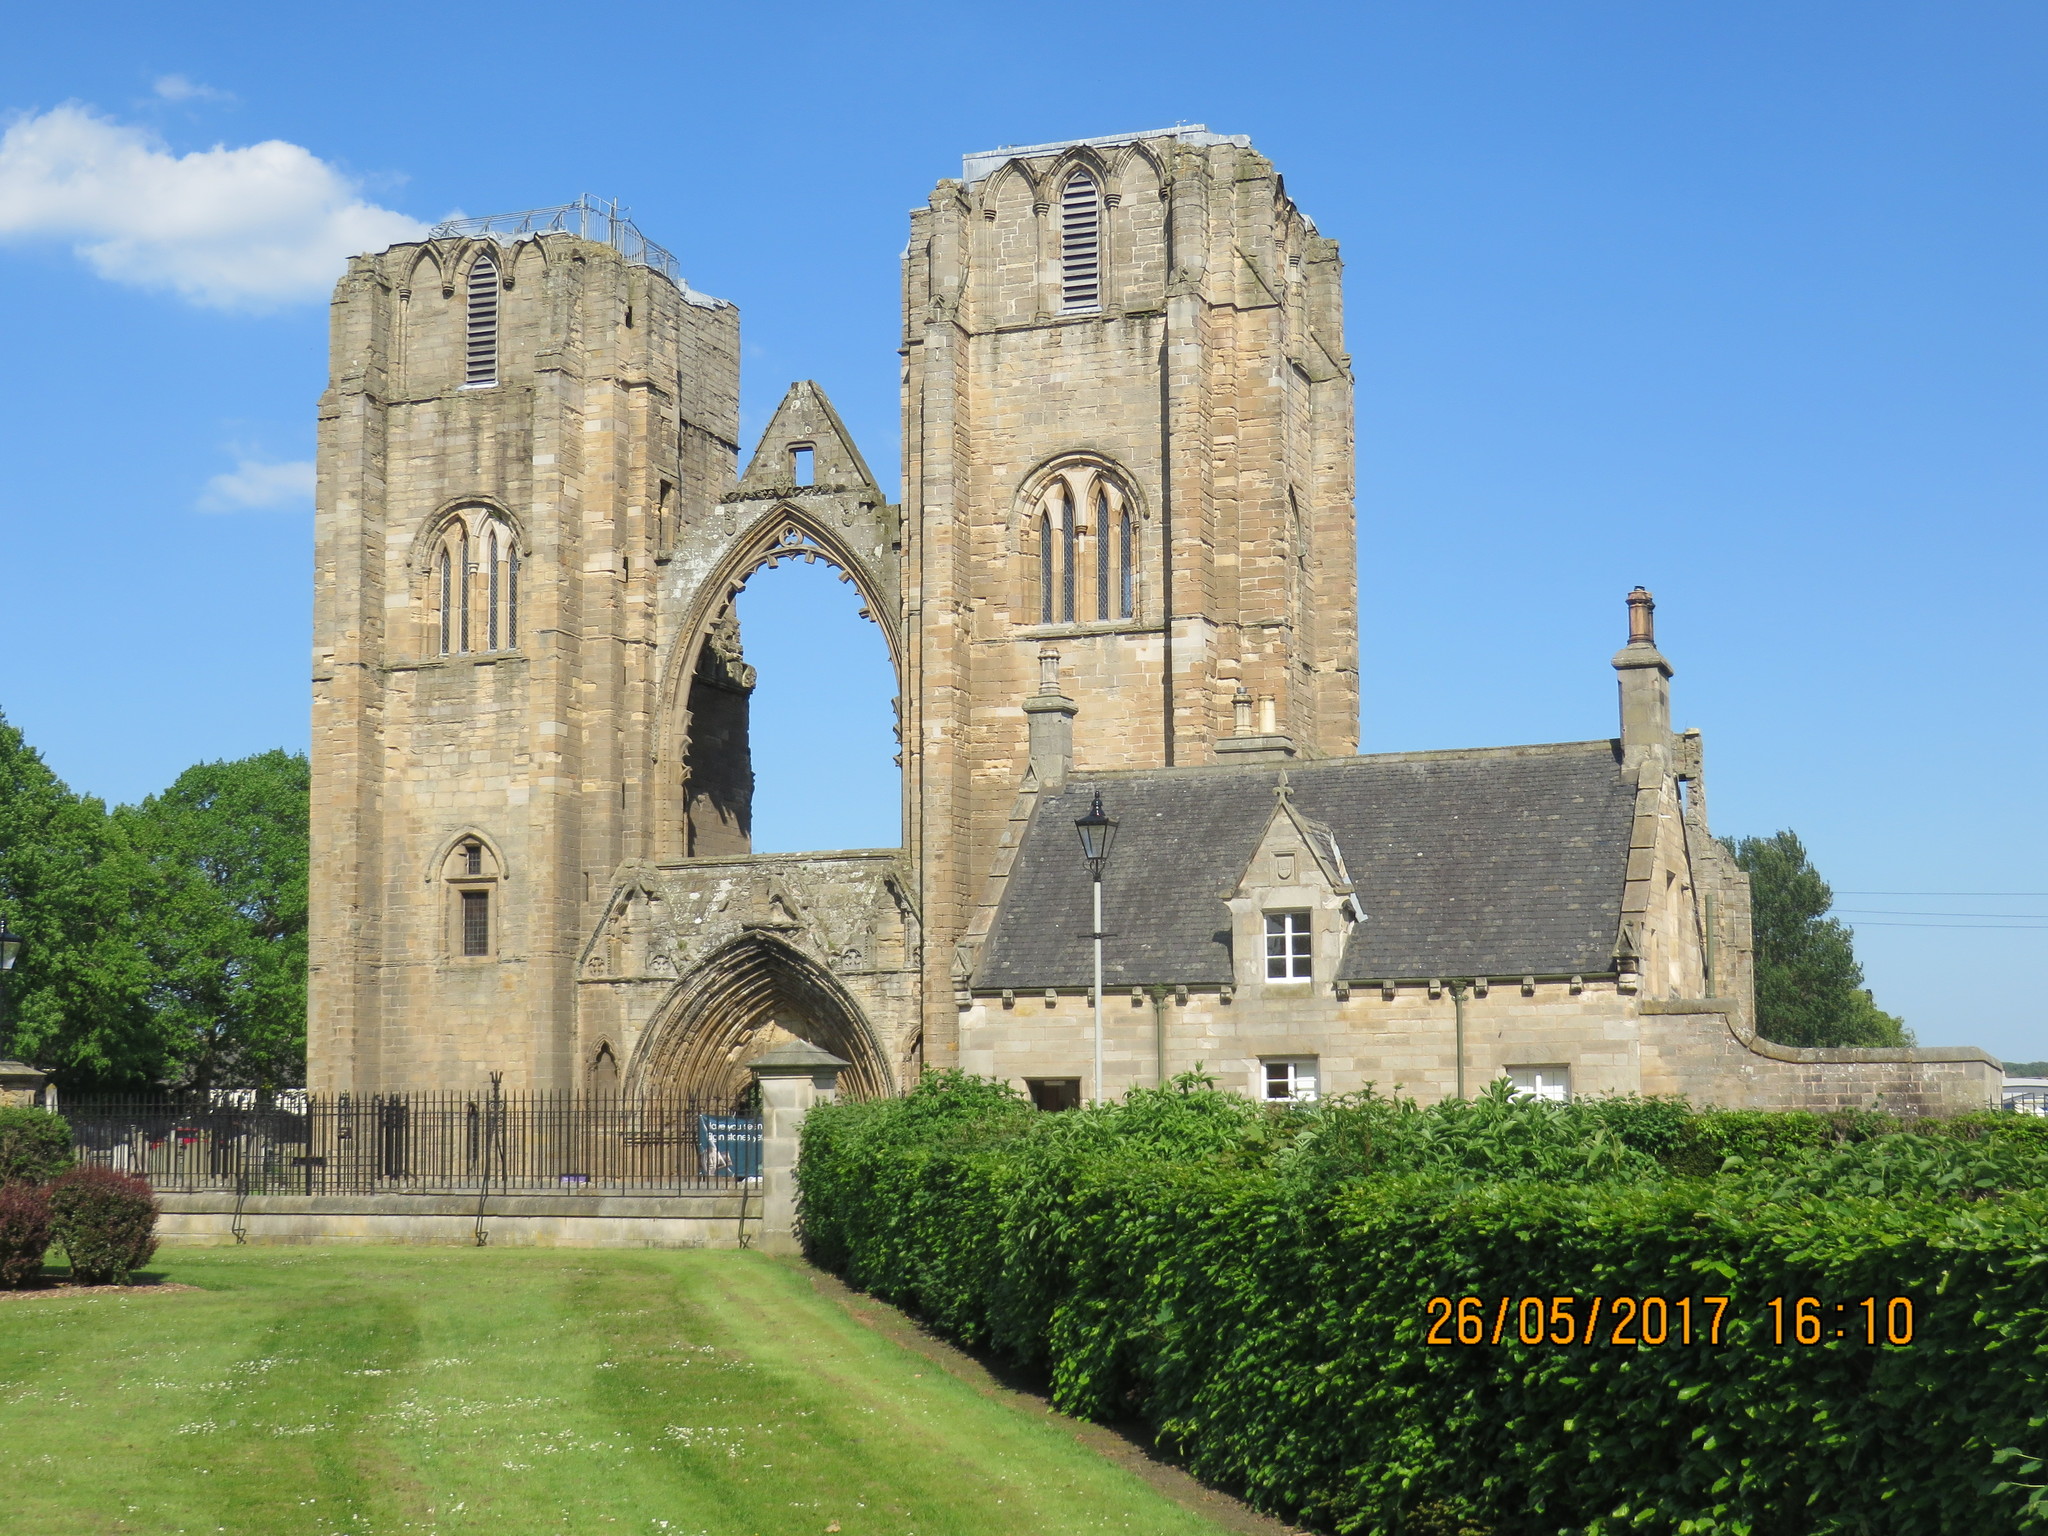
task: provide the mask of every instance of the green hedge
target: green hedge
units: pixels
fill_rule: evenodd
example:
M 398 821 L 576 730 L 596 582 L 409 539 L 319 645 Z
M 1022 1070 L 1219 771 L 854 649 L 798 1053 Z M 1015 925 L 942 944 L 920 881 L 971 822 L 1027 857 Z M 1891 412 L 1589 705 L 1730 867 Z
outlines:
M 1081 1113 L 1042 1116 L 996 1085 L 936 1076 L 903 1100 L 822 1107 L 807 1120 L 800 1178 L 806 1246 L 816 1262 L 1041 1376 L 1069 1412 L 1144 1422 L 1199 1475 L 1266 1510 L 1334 1531 L 1406 1533 L 1692 1532 L 1752 1536 L 2048 1530 L 2048 1292 L 2048 1146 L 2032 1127 L 1997 1117 L 1911 1131 L 1868 1117 L 1694 1115 L 1680 1104 L 1619 1100 L 1558 1108 L 1491 1099 L 1428 1109 L 1374 1098 L 1276 1113 L 1192 1083 Z M 1428 1345 L 1430 1297 L 1498 1297 L 1731 1296 L 1722 1345 L 1522 1345 L 1511 1320 L 1500 1345 Z M 1910 1347 L 1773 1344 L 1767 1297 L 1911 1298 L 1917 1331 Z

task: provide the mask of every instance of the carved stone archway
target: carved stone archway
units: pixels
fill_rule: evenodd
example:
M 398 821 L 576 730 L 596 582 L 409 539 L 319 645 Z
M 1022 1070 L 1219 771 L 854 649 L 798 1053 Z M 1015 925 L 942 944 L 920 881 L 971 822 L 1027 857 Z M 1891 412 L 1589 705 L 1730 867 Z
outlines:
M 888 1060 L 860 1006 L 829 971 L 770 931 L 746 933 L 714 952 L 691 971 L 650 1026 L 635 1054 L 628 1076 L 629 1092 L 685 1094 L 714 1102 L 736 1100 L 749 1084 L 748 1061 L 779 1044 L 801 1038 L 850 1062 L 840 1078 L 841 1091 L 853 1098 L 881 1097 L 896 1091 Z

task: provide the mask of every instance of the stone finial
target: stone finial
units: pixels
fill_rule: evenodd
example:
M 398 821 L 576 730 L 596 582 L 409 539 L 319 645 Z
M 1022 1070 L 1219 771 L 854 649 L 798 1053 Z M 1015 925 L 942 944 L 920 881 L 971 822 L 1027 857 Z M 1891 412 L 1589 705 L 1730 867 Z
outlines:
M 1233 698 L 1234 716 L 1234 735 L 1238 737 L 1247 737 L 1253 734 L 1253 696 L 1247 687 L 1240 685 L 1237 689 Z
M 1063 791 L 1072 768 L 1073 748 L 1072 722 L 1078 708 L 1074 700 L 1060 693 L 1059 667 L 1060 653 L 1049 645 L 1039 651 L 1040 676 L 1038 693 L 1024 697 L 1022 706 L 1028 721 L 1029 774 L 1040 790 L 1055 794 Z
M 1040 648 L 1038 656 L 1040 670 L 1039 693 L 1043 695 L 1055 695 L 1059 693 L 1059 669 L 1060 653 L 1050 645 Z

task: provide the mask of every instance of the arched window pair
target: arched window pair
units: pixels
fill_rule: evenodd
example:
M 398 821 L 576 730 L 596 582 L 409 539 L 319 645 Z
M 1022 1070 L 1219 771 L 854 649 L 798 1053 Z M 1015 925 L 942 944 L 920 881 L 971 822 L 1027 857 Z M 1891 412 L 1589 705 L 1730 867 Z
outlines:
M 479 509 L 452 517 L 443 532 L 432 565 L 434 628 L 441 655 L 512 650 L 518 645 L 520 560 L 512 530 L 499 516 Z
M 1129 497 L 1112 476 L 1091 466 L 1056 473 L 1041 493 L 1030 522 L 1038 575 L 1036 621 L 1042 624 L 1112 621 L 1133 618 L 1136 610 L 1136 531 Z

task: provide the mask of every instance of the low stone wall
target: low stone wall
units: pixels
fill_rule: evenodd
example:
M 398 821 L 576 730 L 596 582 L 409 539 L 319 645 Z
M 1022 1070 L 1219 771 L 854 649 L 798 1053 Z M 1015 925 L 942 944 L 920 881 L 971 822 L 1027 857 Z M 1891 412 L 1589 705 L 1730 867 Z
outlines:
M 1888 1049 L 1794 1048 L 1770 1042 L 1736 1027 L 1737 1005 L 1726 999 L 1643 1000 L 1642 1004 L 1641 1082 L 1644 1094 L 1683 1094 L 1698 1105 L 1731 1108 L 1834 1110 L 1881 1110 L 1906 1117 L 1941 1116 L 1999 1107 L 2004 1066 L 1988 1053 L 1973 1047 Z
M 248 1196 L 239 1205 L 232 1191 L 192 1194 L 160 1193 L 159 1239 L 170 1247 L 232 1244 L 372 1244 L 477 1245 L 480 1203 L 476 1195 Z M 643 1248 L 736 1248 L 760 1234 L 763 1201 L 757 1188 L 668 1197 L 493 1195 L 482 1203 L 481 1230 L 489 1247 Z

